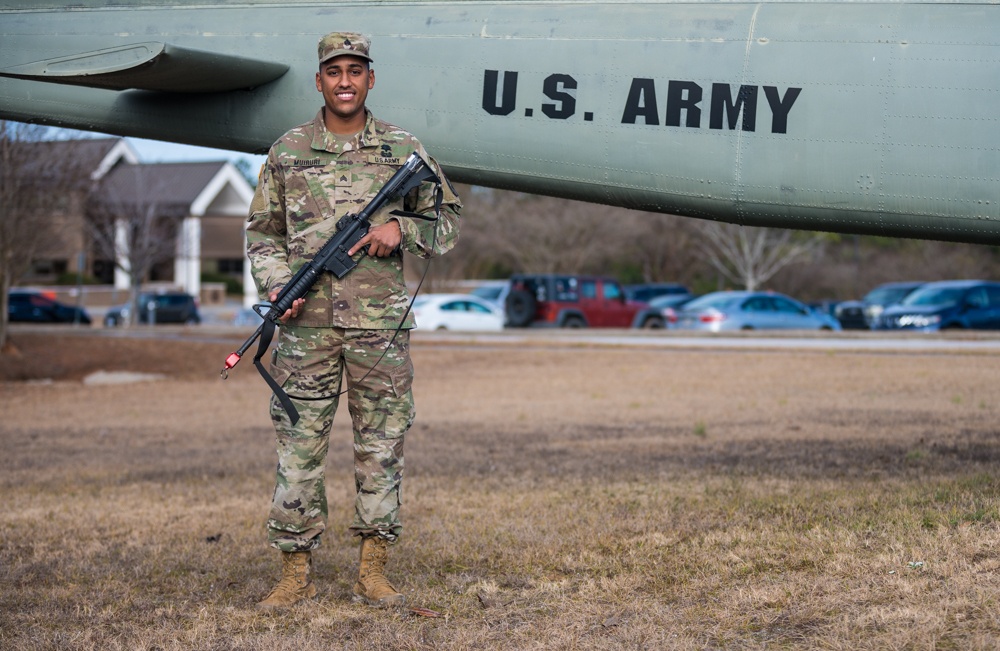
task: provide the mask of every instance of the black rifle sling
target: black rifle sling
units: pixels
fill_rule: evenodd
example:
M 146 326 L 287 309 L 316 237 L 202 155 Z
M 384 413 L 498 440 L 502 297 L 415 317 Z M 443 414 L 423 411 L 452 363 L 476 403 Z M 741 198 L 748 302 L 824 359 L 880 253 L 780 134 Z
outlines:
M 262 364 L 261 360 L 269 346 L 275 330 L 275 323 L 265 317 L 258 345 L 258 349 L 253 359 L 253 363 L 288 415 L 292 426 L 298 422 L 299 415 L 291 400 L 281 387 L 267 371 Z
M 437 217 L 428 216 L 418 213 L 402 210 L 394 210 L 390 212 L 390 215 L 402 216 L 406 217 L 419 219 L 427 221 L 436 221 Z

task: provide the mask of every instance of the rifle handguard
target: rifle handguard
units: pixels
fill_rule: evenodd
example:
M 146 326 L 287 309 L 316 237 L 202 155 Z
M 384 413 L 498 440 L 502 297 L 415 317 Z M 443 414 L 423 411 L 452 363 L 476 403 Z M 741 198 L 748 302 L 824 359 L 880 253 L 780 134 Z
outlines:
M 304 296 L 315 282 L 321 270 L 309 265 L 305 265 L 291 282 L 282 290 L 265 317 L 275 322 L 291 308 L 294 301 Z

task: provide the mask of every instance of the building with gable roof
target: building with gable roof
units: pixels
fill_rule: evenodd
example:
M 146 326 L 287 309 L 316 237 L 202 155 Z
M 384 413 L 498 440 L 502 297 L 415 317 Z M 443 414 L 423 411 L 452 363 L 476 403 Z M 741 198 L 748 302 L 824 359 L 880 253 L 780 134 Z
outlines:
M 67 156 L 75 159 L 73 189 L 59 214 L 52 214 L 52 234 L 37 252 L 33 268 L 21 283 L 44 284 L 56 282 L 61 275 L 80 273 L 121 290 L 129 287 L 128 262 L 123 250 L 124 235 L 133 215 L 141 211 L 154 216 L 158 224 L 170 223 L 170 229 L 150 235 L 169 237 L 172 241 L 162 243 L 169 247 L 143 280 L 147 283 L 172 286 L 200 298 L 204 273 L 241 279 L 247 305 L 257 300 L 245 252 L 244 228 L 254 188 L 230 161 L 175 163 L 140 163 L 134 149 L 120 137 L 38 143 L 52 150 L 47 156 Z M 109 254 L 111 246 L 98 246 L 92 224 L 101 217 L 115 221 L 116 263 Z

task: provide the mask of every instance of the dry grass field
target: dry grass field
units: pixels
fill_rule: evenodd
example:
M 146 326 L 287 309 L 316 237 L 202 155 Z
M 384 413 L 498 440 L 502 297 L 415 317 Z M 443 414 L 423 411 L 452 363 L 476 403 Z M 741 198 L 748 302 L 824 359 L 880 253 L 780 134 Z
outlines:
M 0 358 L 0 648 L 21 650 L 602 649 L 995 649 L 1000 647 L 1000 388 L 998 355 L 637 349 L 588 346 L 443 345 L 414 336 L 418 421 L 407 437 L 404 536 L 391 555 L 390 574 L 412 604 L 441 614 L 440 618 L 351 604 L 358 548 L 349 535 L 353 487 L 347 414 L 336 418 L 328 467 L 330 529 L 315 561 L 320 597 L 281 614 L 253 608 L 277 577 L 278 555 L 266 546 L 264 526 L 273 480 L 272 430 L 266 414 L 267 388 L 246 359 L 224 383 L 217 376 L 223 360 L 248 332 L 212 344 L 14 332 L 13 350 Z M 91 385 L 81 381 L 97 369 L 164 373 L 159 381 Z

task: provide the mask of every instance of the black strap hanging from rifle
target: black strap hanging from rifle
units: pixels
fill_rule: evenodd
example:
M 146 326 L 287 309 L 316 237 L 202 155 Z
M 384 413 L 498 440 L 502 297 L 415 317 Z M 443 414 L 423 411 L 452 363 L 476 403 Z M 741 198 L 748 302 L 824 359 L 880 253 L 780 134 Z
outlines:
M 288 415 L 293 425 L 298 421 L 299 415 L 291 400 L 318 400 L 336 397 L 349 391 L 366 378 L 382 360 L 392 345 L 411 311 L 413 301 L 409 303 L 386 348 L 375 363 L 355 384 L 336 394 L 315 398 L 294 396 L 290 397 L 266 370 L 261 361 L 272 340 L 280 316 L 290 309 L 295 299 L 304 295 L 324 270 L 341 278 L 358 264 L 346 252 L 367 233 L 370 218 L 386 200 L 393 196 L 404 196 L 423 182 L 435 182 L 434 217 L 403 210 L 394 210 L 389 214 L 435 222 L 431 243 L 432 254 L 437 243 L 439 219 L 443 200 L 442 182 L 415 152 L 366 207 L 357 215 L 348 215 L 340 220 L 336 234 L 322 247 L 317 257 L 302 267 L 279 294 L 275 302 L 264 315 L 256 308 L 264 308 L 265 304 L 255 305 L 254 309 L 262 318 L 263 322 L 238 350 L 227 357 L 221 376 L 225 379 L 255 338 L 259 338 L 258 349 L 253 359 L 254 365 Z M 419 293 L 430 266 L 429 260 L 413 297 Z
M 271 342 L 275 329 L 275 323 L 269 319 L 265 318 L 263 324 L 257 351 L 253 359 L 253 363 L 288 415 L 293 425 L 297 423 L 299 415 L 291 400 L 287 394 L 268 372 L 264 367 L 261 361 Z

